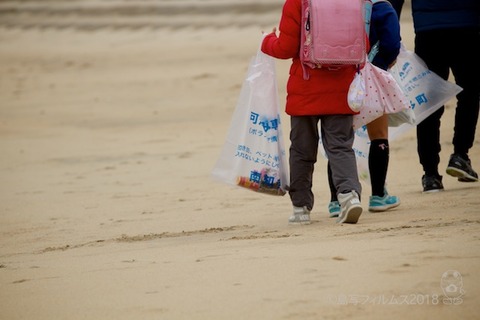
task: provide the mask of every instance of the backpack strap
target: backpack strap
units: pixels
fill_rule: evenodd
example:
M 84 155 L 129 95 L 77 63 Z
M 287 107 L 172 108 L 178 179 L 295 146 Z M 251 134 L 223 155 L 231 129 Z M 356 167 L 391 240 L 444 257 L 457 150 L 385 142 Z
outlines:
M 310 0 L 302 0 L 302 4 L 301 9 L 302 10 L 301 17 L 301 33 L 300 42 L 301 40 L 300 49 L 300 59 L 303 72 L 303 78 L 308 81 L 309 75 L 308 71 L 304 62 L 304 56 L 306 53 L 305 43 L 307 40 L 308 34 L 307 34 L 310 30 Z
M 374 1 L 370 0 L 366 0 L 364 6 L 364 16 L 365 24 L 366 34 L 369 35 L 371 20 L 372 9 Z

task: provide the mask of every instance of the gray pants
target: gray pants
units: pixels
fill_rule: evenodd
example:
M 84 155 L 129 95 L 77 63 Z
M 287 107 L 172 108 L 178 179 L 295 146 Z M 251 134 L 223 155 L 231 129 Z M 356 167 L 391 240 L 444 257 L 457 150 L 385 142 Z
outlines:
M 331 166 L 333 182 L 336 188 L 337 194 L 342 193 L 346 193 L 355 190 L 360 196 L 361 192 L 361 186 L 358 177 L 355 155 L 352 148 L 354 139 L 354 132 L 352 126 L 353 117 L 350 115 L 326 115 L 322 116 L 291 116 L 291 122 L 290 141 L 291 141 L 289 161 L 290 169 L 290 181 L 289 194 L 293 205 L 299 207 L 305 206 L 311 211 L 314 204 L 314 196 L 312 190 L 312 181 L 314 169 L 314 165 L 317 159 L 319 140 L 318 122 L 321 121 L 321 130 L 322 142 Z

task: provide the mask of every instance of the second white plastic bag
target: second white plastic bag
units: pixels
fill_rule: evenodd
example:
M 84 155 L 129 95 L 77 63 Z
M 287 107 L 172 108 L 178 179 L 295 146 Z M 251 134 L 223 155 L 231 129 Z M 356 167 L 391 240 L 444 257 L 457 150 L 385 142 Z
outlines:
M 280 110 L 279 106 L 275 62 L 273 58 L 263 53 L 259 49 L 255 57 L 251 60 L 232 119 L 224 146 L 212 172 L 212 177 L 228 184 L 246 188 L 258 192 L 273 195 L 284 195 L 287 189 L 288 181 L 288 173 L 286 155 L 284 147 Z

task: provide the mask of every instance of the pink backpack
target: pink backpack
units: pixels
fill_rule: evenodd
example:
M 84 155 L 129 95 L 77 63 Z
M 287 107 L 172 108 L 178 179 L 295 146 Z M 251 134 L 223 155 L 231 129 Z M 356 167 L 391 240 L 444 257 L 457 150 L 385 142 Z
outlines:
M 365 14 L 367 1 L 371 5 L 370 0 L 302 0 L 302 19 L 301 40 L 300 57 L 304 71 L 304 78 L 308 79 L 308 73 L 305 66 L 312 68 L 319 68 L 326 67 L 334 70 L 346 65 L 361 65 L 366 62 L 367 42 Z

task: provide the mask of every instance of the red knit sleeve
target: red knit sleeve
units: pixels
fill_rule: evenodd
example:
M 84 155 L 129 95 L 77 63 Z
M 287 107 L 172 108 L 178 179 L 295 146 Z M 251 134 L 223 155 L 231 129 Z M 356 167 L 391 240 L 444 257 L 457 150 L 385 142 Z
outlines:
M 272 33 L 266 36 L 263 40 L 261 50 L 266 54 L 279 59 L 285 59 L 294 58 L 299 55 L 300 39 L 301 15 L 301 0 L 287 0 L 284 5 L 279 27 L 279 35 L 277 38 L 276 34 Z

